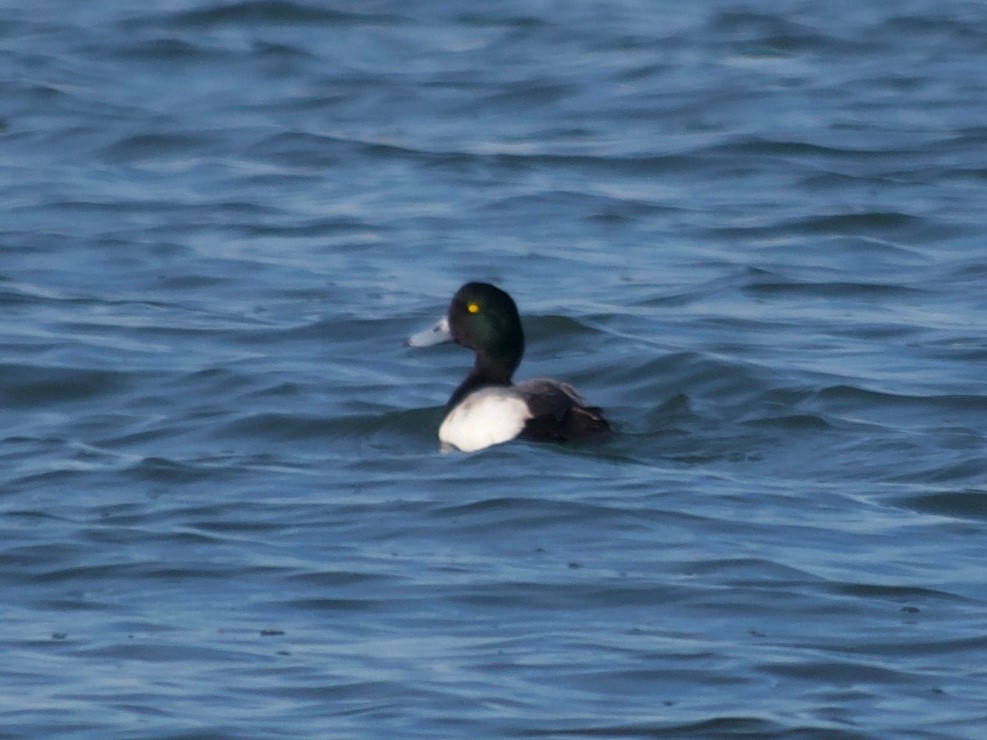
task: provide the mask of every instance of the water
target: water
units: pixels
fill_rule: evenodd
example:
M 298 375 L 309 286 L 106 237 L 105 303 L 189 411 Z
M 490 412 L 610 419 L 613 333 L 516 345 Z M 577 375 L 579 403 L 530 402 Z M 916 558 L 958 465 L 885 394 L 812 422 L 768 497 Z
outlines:
M 444 3 L 155 0 L 138 4 L 53 2 L 8 2 L 0 12 L 0 304 L 4 313 L 0 362 L 0 726 L 3 737 L 381 737 L 548 736 L 863 738 L 981 738 L 987 723 L 987 497 L 983 216 L 987 193 L 987 6 L 980 2 L 818 3 Z M 621 432 L 603 444 L 566 447 L 514 443 L 472 455 L 440 455 L 435 435 L 443 404 L 471 359 L 457 347 L 410 351 L 401 339 L 437 316 L 461 281 L 495 281 L 515 295 L 526 321 L 530 347 L 519 377 L 562 376 L 603 407 Z

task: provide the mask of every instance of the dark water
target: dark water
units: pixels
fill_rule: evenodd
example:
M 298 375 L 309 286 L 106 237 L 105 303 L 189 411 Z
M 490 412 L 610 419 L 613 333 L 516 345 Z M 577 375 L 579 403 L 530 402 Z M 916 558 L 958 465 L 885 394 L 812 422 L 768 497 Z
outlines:
M 575 737 L 983 738 L 987 721 L 987 297 L 987 5 L 981 2 L 448 3 L 155 0 L 141 3 L 7 2 L 0 11 L 0 420 L 0 736 Z M 514 294 L 526 318 L 530 348 L 520 376 L 560 375 L 605 409 L 622 432 L 602 445 L 563 447 L 512 444 L 470 455 L 440 455 L 435 437 L 442 405 L 470 361 L 462 349 L 406 350 L 400 340 L 435 317 L 466 279 L 494 281 Z

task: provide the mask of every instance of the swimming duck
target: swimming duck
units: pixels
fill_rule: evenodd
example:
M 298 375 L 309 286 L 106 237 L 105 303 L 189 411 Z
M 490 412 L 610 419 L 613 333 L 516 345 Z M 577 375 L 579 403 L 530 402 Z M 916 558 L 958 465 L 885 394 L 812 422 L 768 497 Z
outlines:
M 555 380 L 539 379 L 514 384 L 511 379 L 524 353 L 524 335 L 516 304 L 508 293 L 488 283 L 471 282 L 462 286 L 453 297 L 446 315 L 431 328 L 413 335 L 406 342 L 409 346 L 422 347 L 453 341 L 475 352 L 475 365 L 449 399 L 438 434 L 443 446 L 470 452 L 517 438 L 540 441 L 568 441 L 604 432 L 610 429 L 599 408 L 590 406 L 570 385 Z

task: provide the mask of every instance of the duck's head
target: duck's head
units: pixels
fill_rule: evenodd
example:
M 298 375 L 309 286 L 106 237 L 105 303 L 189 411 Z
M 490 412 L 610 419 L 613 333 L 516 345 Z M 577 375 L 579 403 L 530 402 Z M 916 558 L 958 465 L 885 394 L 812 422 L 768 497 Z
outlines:
M 406 341 L 410 346 L 421 347 L 453 341 L 476 352 L 476 371 L 489 381 L 509 383 L 511 376 L 520 362 L 524 349 L 524 335 L 517 307 L 510 295 L 496 287 L 487 283 L 471 282 L 462 286 L 453 297 L 446 315 L 431 328 L 413 335 Z

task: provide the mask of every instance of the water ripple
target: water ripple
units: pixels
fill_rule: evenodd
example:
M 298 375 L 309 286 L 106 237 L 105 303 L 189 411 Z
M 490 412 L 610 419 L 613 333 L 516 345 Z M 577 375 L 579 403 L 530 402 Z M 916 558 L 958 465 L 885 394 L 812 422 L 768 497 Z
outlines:
M 0 377 L 0 557 L 3 729 L 10 735 L 331 735 L 336 736 L 981 737 L 983 724 L 985 506 L 983 185 L 985 13 L 979 4 L 722 5 L 554 4 L 345 3 L 332 8 L 300 0 L 161 3 L 55 3 L 47 14 L 16 0 L 0 11 L 4 81 L 0 305 L 5 310 Z M 559 376 L 604 407 L 618 432 L 603 442 L 568 446 L 519 442 L 468 455 L 442 454 L 435 436 L 447 398 L 473 361 L 461 346 L 412 351 L 401 339 L 444 310 L 455 287 L 472 278 L 500 283 L 517 298 L 528 347 L 517 377 Z

